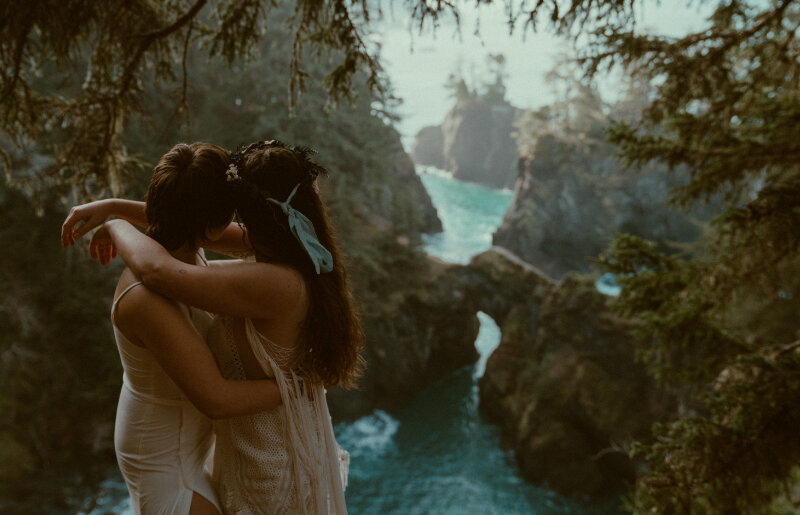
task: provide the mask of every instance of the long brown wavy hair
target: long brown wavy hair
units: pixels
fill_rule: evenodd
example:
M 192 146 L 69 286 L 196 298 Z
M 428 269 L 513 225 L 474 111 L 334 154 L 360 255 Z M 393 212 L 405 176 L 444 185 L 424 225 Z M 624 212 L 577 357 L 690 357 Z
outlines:
M 237 214 L 256 255 L 267 255 L 269 260 L 291 266 L 302 274 L 309 292 L 310 304 L 304 324 L 294 365 L 306 378 L 331 386 L 354 387 L 357 379 L 363 373 L 364 361 L 361 355 L 363 344 L 363 333 L 353 298 L 348 287 L 345 266 L 323 201 L 317 189 L 316 178 L 319 174 L 327 174 L 326 170 L 309 159 L 307 150 L 295 151 L 276 141 L 253 143 L 232 156 L 240 180 L 228 183 L 235 192 Z M 278 205 L 266 200 L 270 197 L 283 203 L 298 183 L 299 187 L 291 202 L 291 206 L 303 214 L 312 222 L 319 241 L 329 250 L 333 258 L 333 271 L 317 275 L 311 259 L 290 231 L 286 215 Z

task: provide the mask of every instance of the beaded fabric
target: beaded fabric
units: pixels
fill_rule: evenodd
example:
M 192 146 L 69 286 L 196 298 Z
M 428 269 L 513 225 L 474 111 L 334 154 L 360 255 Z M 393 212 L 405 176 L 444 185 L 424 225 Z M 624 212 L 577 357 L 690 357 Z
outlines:
M 291 514 L 346 514 L 344 495 L 350 456 L 335 442 L 323 386 L 305 381 L 288 367 L 294 358 L 294 350 L 276 345 L 257 331 L 249 319 L 245 319 L 245 333 L 249 344 L 266 375 L 276 380 L 282 397 L 282 406 L 253 415 L 216 421 L 215 430 L 217 437 L 213 475 L 223 513 L 251 514 L 262 513 Z M 245 376 L 231 330 L 232 318 L 219 316 L 220 322 L 209 334 L 209 344 L 216 355 L 223 375 L 242 380 Z

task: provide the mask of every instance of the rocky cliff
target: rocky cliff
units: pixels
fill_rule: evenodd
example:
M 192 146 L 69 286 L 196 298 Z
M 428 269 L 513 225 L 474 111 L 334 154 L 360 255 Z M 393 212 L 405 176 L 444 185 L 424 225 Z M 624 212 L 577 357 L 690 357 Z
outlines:
M 373 278 L 367 283 L 359 282 L 357 291 L 379 291 L 380 301 L 362 303 L 363 320 L 367 337 L 365 352 L 368 368 L 356 391 L 332 390 L 329 395 L 329 403 L 334 417 L 347 419 L 363 415 L 376 408 L 391 408 L 404 402 L 428 385 L 462 367 L 473 363 L 479 358 L 474 345 L 479 328 L 477 312 L 484 311 L 499 322 L 505 319 L 515 304 L 531 297 L 542 298 L 553 282 L 528 265 L 515 262 L 496 251 L 489 251 L 474 258 L 469 265 L 446 264 L 435 258 L 422 258 L 412 249 L 385 239 L 375 251 L 379 256 L 393 256 L 391 262 L 383 261 L 392 271 L 380 276 L 373 272 L 364 276 Z
M 424 128 L 416 136 L 411 156 L 416 164 L 436 166 L 453 173 L 454 177 L 465 181 L 474 182 L 497 188 L 509 188 L 513 186 L 516 175 L 517 146 L 512 138 L 513 122 L 521 111 L 505 102 L 491 101 L 475 96 L 470 96 L 459 100 L 447 114 L 441 126 Z
M 501 225 L 493 237 L 493 244 L 508 248 L 528 262 L 535 264 L 553 277 L 559 278 L 571 271 L 588 272 L 591 260 L 603 250 L 616 232 L 629 233 L 656 241 L 664 248 L 674 248 L 674 244 L 694 241 L 699 233 L 698 219 L 707 218 L 703 212 L 695 212 L 688 215 L 668 206 L 668 192 L 682 181 L 679 173 L 668 173 L 663 167 L 652 165 L 637 173 L 627 171 L 614 157 L 614 148 L 603 142 L 587 140 L 576 142 L 550 135 L 539 139 L 534 155 L 520 160 L 514 200 Z
M 385 229 L 391 228 L 393 233 L 404 234 L 413 237 L 422 233 L 434 233 L 442 231 L 442 225 L 430 197 L 416 172 L 412 159 L 403 149 L 399 133 L 392 131 L 391 137 L 393 141 L 387 146 L 391 151 L 389 158 L 391 166 L 385 176 L 364 176 L 358 189 L 348 193 L 352 196 L 361 196 L 365 199 L 357 208 L 360 212 L 369 216 L 371 222 Z M 340 191 L 339 195 L 348 194 Z
M 492 316 L 502 331 L 501 343 L 488 360 L 486 370 L 479 383 L 481 409 L 490 419 L 501 426 L 523 475 L 535 484 L 569 495 L 603 497 L 622 490 L 634 480 L 636 465 L 627 455 L 626 445 L 635 440 L 647 440 L 652 422 L 664 416 L 664 404 L 644 369 L 634 358 L 635 351 L 628 322 L 613 314 L 609 306 L 609 298 L 597 292 L 592 278 L 572 275 L 557 283 L 539 270 L 516 259 L 501 249 L 493 249 L 475 257 L 468 266 L 451 272 L 451 277 L 458 277 L 465 301 Z
M 443 132 L 441 126 L 429 126 L 420 130 L 415 137 L 411 152 L 413 160 L 416 164 L 428 166 L 433 166 L 440 169 L 445 169 L 444 146 Z
M 366 355 L 371 368 L 357 391 L 332 391 L 328 399 L 337 417 L 353 417 L 375 408 L 397 406 L 428 384 L 476 360 L 477 310 L 491 315 L 502 331 L 501 343 L 490 358 L 479 385 L 481 410 L 501 427 L 523 475 L 534 483 L 567 495 L 603 497 L 623 490 L 634 478 L 636 466 L 624 450 L 631 441 L 648 438 L 651 424 L 663 416 L 665 404 L 641 365 L 635 361 L 629 323 L 613 314 L 609 307 L 609 298 L 596 292 L 591 278 L 571 275 L 558 282 L 504 250 L 496 248 L 474 257 L 468 265 L 448 265 L 429 258 L 424 277 L 403 277 L 402 284 L 385 284 L 382 291 L 389 302 L 373 308 L 365 318 L 370 337 Z
M 364 353 L 367 363 L 366 373 L 359 383 L 358 389 L 347 391 L 336 389 L 329 392 L 328 400 L 331 411 L 336 419 L 351 419 L 368 413 L 375 408 L 390 408 L 401 405 L 427 386 L 462 367 L 475 362 L 478 356 L 474 344 L 479 328 L 476 312 L 463 302 L 463 293 L 451 288 L 447 278 L 458 265 L 448 265 L 428 257 L 425 262 L 409 266 L 408 258 L 414 259 L 408 250 L 396 245 L 391 251 L 402 261 L 396 262 L 398 275 L 377 280 L 370 286 L 379 291 L 382 301 L 362 305 L 364 327 L 367 339 Z
M 482 410 L 503 428 L 523 475 L 534 483 L 567 495 L 602 497 L 623 490 L 634 482 L 636 465 L 627 455 L 628 444 L 635 440 L 648 440 L 651 425 L 662 414 L 655 388 L 642 367 L 634 361 L 634 347 L 627 322 L 613 315 L 607 305 L 608 299 L 596 291 L 591 279 L 570 275 L 540 298 L 516 304 L 501 324 L 502 336 L 500 345 L 488 361 L 486 371 L 480 382 L 480 399 Z
M 421 233 L 442 232 L 442 225 L 430 197 L 416 172 L 410 156 L 403 149 L 399 134 L 394 129 L 382 128 L 384 141 L 380 149 L 380 158 L 378 163 L 356 162 L 361 173 L 345 168 L 348 163 L 335 162 L 330 178 L 319 181 L 338 232 L 342 237 L 346 252 L 351 245 L 354 254 L 359 254 L 364 246 L 369 247 L 365 240 L 385 234 L 405 237 L 414 242 L 419 241 Z M 354 156 L 336 156 L 341 160 L 355 161 Z M 375 159 L 370 154 L 368 159 Z

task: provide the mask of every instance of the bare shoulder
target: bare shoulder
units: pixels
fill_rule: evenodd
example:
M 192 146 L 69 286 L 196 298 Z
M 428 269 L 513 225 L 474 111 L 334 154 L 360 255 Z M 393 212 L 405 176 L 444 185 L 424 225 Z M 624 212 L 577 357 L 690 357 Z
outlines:
M 253 281 L 252 285 L 262 298 L 268 297 L 272 299 L 270 312 L 276 316 L 292 316 L 299 311 L 304 312 L 308 304 L 307 286 L 303 274 L 293 267 L 279 263 L 252 262 L 254 263 L 242 263 L 242 267 L 248 266 L 249 274 Z
M 171 311 L 177 310 L 177 305 L 172 301 L 147 288 L 144 284 L 138 284 L 134 287 L 130 287 L 140 281 L 127 268 L 120 278 L 115 295 L 117 303 L 115 317 L 117 324 L 124 333 L 139 332 L 135 330 L 140 324 L 153 322 L 153 318 L 169 317 Z M 126 327 L 130 331 L 125 331 Z
M 293 291 L 305 291 L 305 280 L 302 274 L 296 269 L 290 266 L 278 263 L 255 263 L 261 266 L 261 270 L 266 279 L 279 283 L 283 287 Z

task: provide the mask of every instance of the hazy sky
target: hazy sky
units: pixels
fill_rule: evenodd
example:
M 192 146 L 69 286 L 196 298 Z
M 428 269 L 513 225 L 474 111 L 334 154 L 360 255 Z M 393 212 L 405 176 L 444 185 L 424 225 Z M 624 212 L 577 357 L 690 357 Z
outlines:
M 459 69 L 469 79 L 473 69 L 480 74 L 484 69 L 487 55 L 501 53 L 506 57 L 507 83 L 507 96 L 513 105 L 524 108 L 541 106 L 553 101 L 553 95 L 544 78 L 559 56 L 569 52 L 569 47 L 564 41 L 541 29 L 539 33 L 517 31 L 509 37 L 503 11 L 503 1 L 495 4 L 478 8 L 471 3 L 461 6 L 462 16 L 460 38 L 455 31 L 455 24 L 445 20 L 435 34 L 408 29 L 408 17 L 398 7 L 395 21 L 387 12 L 386 20 L 378 23 L 375 39 L 381 42 L 383 62 L 397 95 L 405 101 L 399 110 L 403 118 L 398 127 L 408 145 L 419 129 L 425 126 L 440 124 L 453 103 L 444 87 L 448 76 Z M 653 28 L 654 32 L 677 35 L 700 29 L 706 17 L 682 0 L 668 0 L 660 6 L 651 3 L 639 9 L 637 15 L 639 27 Z M 605 96 L 613 96 L 614 82 L 606 81 L 601 90 Z M 475 19 L 480 12 L 480 38 L 474 35 Z

